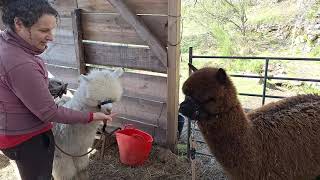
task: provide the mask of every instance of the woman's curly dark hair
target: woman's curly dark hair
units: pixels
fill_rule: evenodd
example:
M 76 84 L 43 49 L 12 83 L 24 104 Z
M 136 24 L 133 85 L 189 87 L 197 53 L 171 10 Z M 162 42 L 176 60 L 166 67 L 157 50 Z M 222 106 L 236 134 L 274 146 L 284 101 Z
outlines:
M 25 27 L 30 27 L 36 23 L 42 15 L 48 14 L 49 15 L 53 15 L 57 20 L 58 22 L 59 16 L 58 11 L 54 9 L 47 0 L 0 0 L 0 5 L 2 9 L 2 20 L 6 27 L 8 27 L 13 30 L 15 30 L 14 22 L 14 18 L 19 18 L 22 22 Z

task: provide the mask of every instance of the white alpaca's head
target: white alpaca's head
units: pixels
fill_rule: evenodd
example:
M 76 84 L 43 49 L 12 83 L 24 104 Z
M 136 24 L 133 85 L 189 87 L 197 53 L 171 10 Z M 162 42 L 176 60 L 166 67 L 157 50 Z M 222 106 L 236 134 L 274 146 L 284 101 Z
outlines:
M 109 100 L 113 101 L 111 102 L 119 101 L 122 95 L 123 91 L 123 89 L 121 85 L 119 77 L 123 74 L 123 69 L 119 68 L 114 71 L 104 70 L 98 71 L 100 70 L 95 70 L 91 71 L 88 75 L 81 75 L 80 78 L 80 85 L 79 89 L 85 90 L 84 91 L 84 97 L 88 103 L 88 104 L 97 105 L 92 103 L 103 102 Z

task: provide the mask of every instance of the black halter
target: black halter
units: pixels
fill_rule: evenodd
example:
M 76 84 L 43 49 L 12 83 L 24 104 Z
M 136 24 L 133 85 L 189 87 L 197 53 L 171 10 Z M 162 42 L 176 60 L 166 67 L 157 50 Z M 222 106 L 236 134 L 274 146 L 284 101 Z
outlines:
M 195 99 L 190 96 L 188 96 L 185 98 L 191 102 L 194 106 L 194 111 L 193 116 L 194 116 L 196 120 L 198 120 L 200 116 L 201 115 L 205 114 L 207 116 L 211 116 L 219 114 L 220 113 L 212 113 L 208 111 L 205 109 L 205 105 L 215 100 L 211 98 L 206 100 L 202 102 L 199 101 Z
M 108 100 L 101 102 L 98 104 L 98 108 L 101 109 L 101 106 L 105 104 L 113 103 L 113 101 L 111 100 Z
M 212 98 L 210 98 L 202 102 L 199 101 L 195 99 L 190 96 L 186 96 L 185 102 L 186 101 L 189 103 L 187 104 L 192 104 L 191 106 L 192 112 L 191 110 L 192 115 L 190 116 L 193 116 L 188 118 L 198 121 L 201 119 L 206 118 L 209 116 L 215 116 L 216 118 L 220 116 L 222 114 L 228 113 L 229 112 L 234 108 L 238 106 L 238 104 L 237 104 L 233 106 L 229 109 L 226 111 L 213 113 L 206 110 L 205 105 L 206 105 L 211 102 L 213 102 L 216 100 Z

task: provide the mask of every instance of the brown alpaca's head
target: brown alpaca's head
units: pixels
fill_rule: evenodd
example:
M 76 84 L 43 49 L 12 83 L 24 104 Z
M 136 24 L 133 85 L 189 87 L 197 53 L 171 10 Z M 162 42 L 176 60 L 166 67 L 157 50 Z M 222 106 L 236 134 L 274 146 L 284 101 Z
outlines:
M 187 79 L 183 85 L 182 89 L 184 94 L 186 95 L 186 99 L 181 103 L 179 111 L 186 116 L 191 119 L 195 120 L 199 120 L 208 119 L 210 116 L 218 114 L 227 112 L 238 103 L 236 91 L 231 81 L 224 70 L 221 68 L 204 68 L 197 70 L 193 65 L 189 64 L 189 66 L 193 72 L 191 76 Z

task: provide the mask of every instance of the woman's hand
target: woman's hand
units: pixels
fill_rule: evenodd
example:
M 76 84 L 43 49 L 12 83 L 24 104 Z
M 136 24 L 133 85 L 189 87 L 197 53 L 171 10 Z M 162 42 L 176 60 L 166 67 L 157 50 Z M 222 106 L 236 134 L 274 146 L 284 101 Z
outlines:
M 93 114 L 93 121 L 104 121 L 104 122 L 108 121 L 112 121 L 112 119 L 116 114 L 117 113 L 112 113 L 108 115 L 100 112 L 96 112 L 94 113 Z

